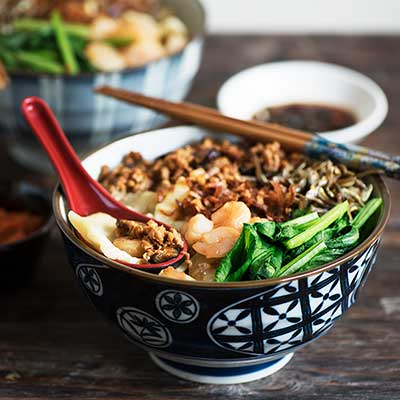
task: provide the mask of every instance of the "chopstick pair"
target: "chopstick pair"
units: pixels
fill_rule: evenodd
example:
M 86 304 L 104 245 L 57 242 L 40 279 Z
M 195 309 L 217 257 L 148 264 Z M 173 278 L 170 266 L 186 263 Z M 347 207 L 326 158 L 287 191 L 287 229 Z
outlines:
M 314 158 L 326 157 L 350 167 L 361 170 L 378 170 L 388 176 L 400 180 L 400 156 L 391 155 L 383 152 L 356 145 L 340 144 L 329 141 L 318 135 L 285 127 L 275 124 L 253 121 L 245 121 L 220 114 L 217 110 L 191 103 L 178 103 L 156 98 L 125 90 L 106 86 L 95 88 L 95 92 L 136 105 L 142 106 L 168 115 L 181 120 L 219 131 L 228 132 L 249 139 L 260 141 L 277 141 L 289 150 L 302 152 Z

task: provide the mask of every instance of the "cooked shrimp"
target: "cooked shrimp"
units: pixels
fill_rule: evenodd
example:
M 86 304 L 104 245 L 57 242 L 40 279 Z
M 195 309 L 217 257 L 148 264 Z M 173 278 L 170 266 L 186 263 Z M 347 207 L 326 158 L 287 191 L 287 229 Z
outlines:
M 122 50 L 122 54 L 126 63 L 128 67 L 136 67 L 161 58 L 166 54 L 164 48 L 160 42 L 155 40 L 147 40 L 145 41 L 139 41 L 132 44 Z
M 188 33 L 187 29 L 185 25 L 180 19 L 175 16 L 169 16 L 160 21 L 160 25 L 161 33 L 166 36 L 172 34 L 174 34 L 187 35 Z
M 198 214 L 189 219 L 185 229 L 185 238 L 189 245 L 191 245 L 197 241 L 199 241 L 204 233 L 210 232 L 213 228 L 213 222 L 201 214 Z
M 169 54 L 173 54 L 178 52 L 184 48 L 187 43 L 187 39 L 185 35 L 179 34 L 171 34 L 169 35 L 168 35 L 165 41 L 165 48 L 167 53 Z
M 177 270 L 175 268 L 171 267 L 168 267 L 160 271 L 159 276 L 160 276 L 173 279 L 184 280 L 193 281 L 196 279 L 194 279 L 185 273 Z
M 134 11 L 126 11 L 123 15 L 119 22 L 119 28 L 115 33 L 117 37 L 126 37 L 131 38 L 135 40 L 135 42 L 140 42 L 159 41 L 161 38 L 161 31 L 159 26 L 155 18 L 148 14 Z
M 251 215 L 250 209 L 248 207 L 244 202 L 236 201 L 232 201 L 225 203 L 222 207 L 212 214 L 211 219 L 213 222 L 215 227 L 223 226 L 226 227 L 230 227 L 235 229 L 241 231 L 243 223 L 247 223 L 250 221 Z
M 217 227 L 210 232 L 203 234 L 200 240 L 196 242 L 193 246 L 193 248 L 196 252 L 206 256 L 208 258 L 221 258 L 225 256 L 231 249 L 237 240 L 240 234 L 238 230 L 231 227 Z
M 104 15 L 96 18 L 92 23 L 90 27 L 90 38 L 97 40 L 99 40 L 111 37 L 118 27 L 118 23 L 116 19 Z
M 110 72 L 122 70 L 127 66 L 123 56 L 115 49 L 111 46 L 105 43 L 95 42 L 90 42 L 84 51 L 89 61 L 98 69 L 102 71 Z

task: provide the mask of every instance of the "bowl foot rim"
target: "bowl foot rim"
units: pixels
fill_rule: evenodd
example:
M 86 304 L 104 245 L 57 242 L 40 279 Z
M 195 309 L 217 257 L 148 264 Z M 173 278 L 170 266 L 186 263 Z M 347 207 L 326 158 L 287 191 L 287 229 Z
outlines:
M 283 357 L 276 360 L 265 362 L 256 366 L 250 367 L 213 368 L 196 366 L 175 362 L 160 357 L 152 353 L 148 353 L 151 359 L 161 369 L 175 376 L 192 382 L 212 384 L 239 384 L 258 380 L 273 374 L 286 366 L 293 357 L 294 353 L 287 354 Z

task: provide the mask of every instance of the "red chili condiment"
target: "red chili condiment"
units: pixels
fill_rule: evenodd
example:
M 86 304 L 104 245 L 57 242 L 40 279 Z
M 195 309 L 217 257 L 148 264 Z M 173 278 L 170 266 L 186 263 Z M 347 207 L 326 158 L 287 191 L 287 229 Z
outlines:
M 0 244 L 9 244 L 24 239 L 40 228 L 43 223 L 43 218 L 28 211 L 10 211 L 0 207 Z
M 357 121 L 355 115 L 349 110 L 339 107 L 329 105 L 315 104 L 308 104 L 295 103 L 291 104 L 265 108 L 254 115 L 253 119 L 265 122 L 276 123 L 288 127 L 310 132 L 327 132 L 342 129 L 354 125 Z

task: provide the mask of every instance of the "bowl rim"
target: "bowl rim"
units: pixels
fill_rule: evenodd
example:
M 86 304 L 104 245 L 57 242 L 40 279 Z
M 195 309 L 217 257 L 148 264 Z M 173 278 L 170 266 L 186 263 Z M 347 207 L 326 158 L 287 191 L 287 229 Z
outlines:
M 218 288 L 232 289 L 233 288 L 257 288 L 268 287 L 301 279 L 316 275 L 330 270 L 350 260 L 365 250 L 381 236 L 389 218 L 391 206 L 391 202 L 390 193 L 387 185 L 380 175 L 371 177 L 374 187 L 380 194 L 382 198 L 382 205 L 377 225 L 365 240 L 349 252 L 337 259 L 314 269 L 280 278 L 251 281 L 229 282 L 220 283 L 214 282 L 193 281 L 181 280 L 163 277 L 153 273 L 131 267 L 117 261 L 112 260 L 99 253 L 81 240 L 77 236 L 73 231 L 69 223 L 63 217 L 60 206 L 61 197 L 63 197 L 60 182 L 54 187 L 52 202 L 53 210 L 57 225 L 65 236 L 82 251 L 103 264 L 108 267 L 114 268 L 145 280 L 149 280 L 158 283 L 173 284 L 177 286 L 205 288 L 209 289 Z M 185 125 L 176 126 L 147 131 L 114 140 L 104 145 L 98 147 L 84 156 L 83 160 L 97 152 L 121 140 L 140 135 L 146 135 L 150 133 L 178 127 L 185 127 Z
M 40 214 L 43 218 L 43 224 L 36 230 L 24 238 L 13 242 L 0 244 L 0 252 L 10 250 L 20 245 L 28 242 L 49 232 L 54 223 L 54 217 L 52 211 L 51 197 L 45 191 L 44 187 L 38 184 L 30 182 L 25 180 L 21 180 L 16 182 L 4 181 L 3 179 L 0 184 L 8 183 L 27 184 L 31 188 L 36 190 L 35 195 L 39 197 L 46 203 L 49 208 L 49 212 L 45 215 L 46 214 Z M 22 199 L 25 196 L 21 196 Z
M 113 71 L 109 72 L 105 71 L 83 72 L 75 75 L 71 75 L 64 72 L 60 74 L 41 73 L 19 71 L 8 73 L 12 81 L 14 79 L 20 78 L 24 79 L 35 78 L 65 79 L 76 80 L 94 77 L 98 75 L 110 76 L 114 74 L 119 74 L 123 76 L 145 69 L 156 63 L 173 58 L 174 57 L 183 54 L 189 46 L 203 39 L 205 35 L 207 23 L 207 18 L 205 8 L 203 4 L 200 0 L 192 0 L 198 9 L 201 20 L 201 28 L 199 32 L 189 35 L 190 39 L 182 49 L 173 53 L 165 55 L 155 60 L 134 67 L 126 68 L 120 71 Z
M 239 80 L 244 76 L 251 74 L 255 71 L 260 71 L 266 68 L 271 68 L 288 67 L 293 68 L 300 65 L 323 69 L 328 73 L 341 74 L 348 82 L 352 82 L 356 85 L 365 89 L 374 102 L 374 109 L 364 118 L 360 119 L 354 124 L 348 127 L 324 132 L 316 132 L 330 140 L 339 141 L 339 137 L 348 137 L 353 141 L 357 141 L 370 134 L 382 124 L 386 117 L 388 112 L 388 101 L 385 93 L 381 87 L 370 77 L 358 71 L 348 67 L 337 64 L 313 60 L 301 59 L 294 60 L 274 61 L 256 65 L 244 69 L 232 75 L 221 84 L 216 97 L 217 108 L 223 113 L 227 113 L 227 115 L 234 116 L 233 113 L 227 112 L 223 98 L 227 95 L 224 93 L 238 85 L 234 80 Z M 284 102 L 276 105 L 288 104 Z M 317 103 L 326 104 L 322 101 Z M 347 144 L 351 140 L 346 140 Z M 304 103 L 313 103 L 308 101 Z M 354 112 L 358 110 L 350 110 Z

